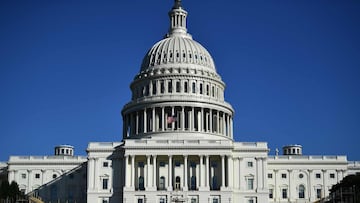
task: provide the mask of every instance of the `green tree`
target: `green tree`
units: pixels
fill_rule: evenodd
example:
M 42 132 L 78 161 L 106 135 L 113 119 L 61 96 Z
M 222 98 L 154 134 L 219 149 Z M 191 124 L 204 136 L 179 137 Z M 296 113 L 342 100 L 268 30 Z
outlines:
M 0 199 L 7 199 L 8 195 L 9 195 L 9 191 L 10 187 L 9 182 L 6 180 L 5 180 L 1 182 L 0 189 Z
M 9 187 L 9 192 L 8 194 L 11 201 L 12 202 L 16 202 L 16 201 L 19 197 L 21 193 L 19 189 L 19 188 L 18 184 L 14 181 L 12 181 Z

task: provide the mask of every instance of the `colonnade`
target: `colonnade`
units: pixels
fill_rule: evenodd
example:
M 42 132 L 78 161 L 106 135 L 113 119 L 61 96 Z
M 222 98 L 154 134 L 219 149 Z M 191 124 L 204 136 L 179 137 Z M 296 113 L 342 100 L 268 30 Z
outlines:
M 232 188 L 234 185 L 233 178 L 233 157 L 229 155 L 152 155 L 125 155 L 125 188 L 131 188 L 131 190 L 166 190 L 170 191 L 177 190 L 222 190 L 228 188 Z
M 125 138 L 131 136 L 151 132 L 174 131 L 174 130 L 183 131 L 191 131 L 213 133 L 233 138 L 233 122 L 232 114 L 223 111 L 200 107 L 178 106 L 170 106 L 166 107 L 162 106 L 163 107 L 152 107 L 143 109 L 129 113 L 123 116 L 123 135 Z
M 136 99 L 141 98 L 145 96 L 152 96 L 168 94 L 175 95 L 180 93 L 185 94 L 202 96 L 206 96 L 215 100 L 216 101 L 224 101 L 224 89 L 223 85 L 214 82 L 207 79 L 205 80 L 201 80 L 182 78 L 184 79 L 173 79 L 153 80 L 149 80 L 135 86 L 132 90 L 132 100 Z
M 274 201 L 278 201 L 283 198 L 282 190 L 285 189 L 287 192 L 287 199 L 293 200 L 299 198 L 299 185 L 303 185 L 305 193 L 304 199 L 308 199 L 310 201 L 314 201 L 321 198 L 325 197 L 329 195 L 329 189 L 332 184 L 329 181 L 328 177 L 332 172 L 336 176 L 337 182 L 340 182 L 344 176 L 345 170 L 324 170 L 326 169 L 319 170 L 315 170 L 316 172 L 312 169 L 303 170 L 299 171 L 299 170 L 288 169 L 286 170 L 273 170 L 274 174 L 274 185 L 271 189 L 273 190 L 273 197 Z M 296 176 L 302 173 L 306 175 L 306 181 L 298 185 L 296 183 Z M 282 184 L 281 181 L 282 177 L 280 176 L 285 173 L 288 178 L 286 185 Z M 321 181 L 316 180 L 315 175 L 317 174 L 321 174 Z M 322 191 L 319 193 L 316 191 L 318 190 Z

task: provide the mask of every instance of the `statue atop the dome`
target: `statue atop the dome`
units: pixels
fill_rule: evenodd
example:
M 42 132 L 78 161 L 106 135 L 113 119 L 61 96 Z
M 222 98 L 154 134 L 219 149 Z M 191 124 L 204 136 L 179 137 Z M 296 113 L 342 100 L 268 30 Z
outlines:
M 181 0 L 175 0 L 175 3 L 173 9 L 177 9 L 182 7 L 181 4 Z

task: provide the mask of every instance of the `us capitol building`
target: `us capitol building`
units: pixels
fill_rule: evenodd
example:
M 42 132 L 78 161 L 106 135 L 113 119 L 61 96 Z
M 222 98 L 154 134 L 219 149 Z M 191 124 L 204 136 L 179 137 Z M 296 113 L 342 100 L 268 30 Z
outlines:
M 346 175 L 360 172 L 360 162 L 348 162 L 346 156 L 303 156 L 301 145 L 290 145 L 283 147 L 281 155 L 277 149 L 275 156 L 268 156 L 269 150 L 266 142 L 236 142 L 233 138 L 233 123 L 234 109 L 224 99 L 225 84 L 216 70 L 212 56 L 202 45 L 193 40 L 186 27 L 187 15 L 180 0 L 176 0 L 169 14 L 171 27 L 165 37 L 150 48 L 143 59 L 140 70 L 130 85 L 132 98 L 122 109 L 123 127 L 122 141 L 109 143 L 92 142 L 88 144 L 87 157 L 74 156 L 74 148 L 68 144 L 55 147 L 54 156 L 11 156 L 6 164 L 0 165 L 9 182 L 16 181 L 23 192 L 45 202 L 69 202 L 110 203 L 115 202 L 138 203 L 168 203 L 175 202 L 210 203 L 314 202 L 328 196 L 330 187 L 342 180 Z

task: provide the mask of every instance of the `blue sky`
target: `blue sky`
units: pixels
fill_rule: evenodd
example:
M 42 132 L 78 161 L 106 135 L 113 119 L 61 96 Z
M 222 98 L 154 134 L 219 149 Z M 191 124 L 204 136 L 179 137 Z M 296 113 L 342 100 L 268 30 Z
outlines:
M 195 39 L 208 49 L 214 59 L 218 71 L 227 85 L 226 100 L 232 104 L 235 110 L 234 132 L 236 141 L 267 141 L 270 149 L 270 154 L 274 154 L 275 149 L 287 144 L 302 144 L 305 155 L 347 155 L 349 160 L 360 160 L 360 1 L 326 1 L 248 0 L 198 1 L 183 0 L 183 6 L 188 12 L 188 29 Z M 88 142 L 97 141 L 121 141 L 122 122 L 120 113 L 122 106 L 130 100 L 129 84 L 139 70 L 142 59 L 147 50 L 167 32 L 169 25 L 167 13 L 173 5 L 173 1 L 154 0 L 150 1 L 137 0 L 125 1 L 36 1 L 0 1 L 0 161 L 7 161 L 10 155 L 52 155 L 54 145 L 67 144 L 75 146 L 75 154 L 84 155 Z

